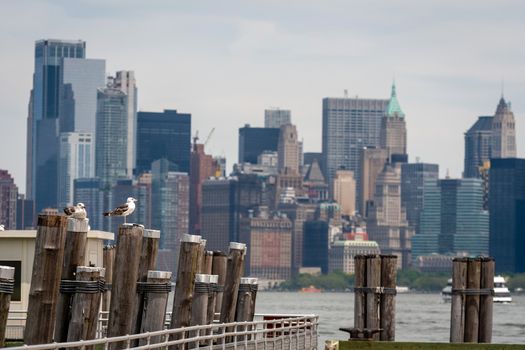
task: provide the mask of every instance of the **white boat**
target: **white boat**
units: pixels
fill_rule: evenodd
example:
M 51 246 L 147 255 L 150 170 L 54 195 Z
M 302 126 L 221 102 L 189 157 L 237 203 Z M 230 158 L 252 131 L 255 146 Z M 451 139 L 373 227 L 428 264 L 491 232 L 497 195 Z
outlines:
M 512 298 L 510 292 L 506 285 L 504 277 L 500 276 L 494 276 L 494 291 L 493 302 L 498 303 L 512 303 Z M 452 279 L 448 279 L 447 284 L 443 289 L 441 293 L 442 297 L 445 302 L 450 302 L 452 297 Z
M 500 276 L 495 276 L 494 279 L 494 294 L 493 301 L 499 303 L 510 303 L 512 302 L 512 298 L 509 290 L 506 284 L 504 277 Z

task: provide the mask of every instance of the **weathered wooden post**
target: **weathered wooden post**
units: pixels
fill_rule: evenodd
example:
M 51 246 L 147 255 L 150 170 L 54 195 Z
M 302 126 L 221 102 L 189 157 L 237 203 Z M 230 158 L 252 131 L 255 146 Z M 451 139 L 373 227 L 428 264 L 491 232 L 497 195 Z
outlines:
M 493 258 L 489 257 L 483 257 L 481 260 L 481 289 L 484 293 L 480 296 L 479 337 L 479 343 L 491 343 L 492 339 L 493 313 L 493 296 L 494 282 L 495 262 Z
M 113 337 L 131 334 L 133 329 L 132 315 L 136 298 L 136 292 L 139 266 L 142 246 L 143 232 L 143 226 L 135 224 L 122 224 L 119 228 L 118 239 L 118 243 L 116 247 L 115 266 L 112 287 L 110 311 L 108 325 L 108 337 Z M 110 343 L 110 350 L 120 349 L 126 346 L 125 342 Z
M 14 291 L 14 278 L 15 270 L 13 267 L 5 266 L 0 266 L 0 348 L 3 348 L 5 345 L 5 338 L 7 323 L 8 316 L 10 304 L 11 296 Z
M 220 319 L 221 323 L 225 323 L 234 322 L 236 309 L 237 299 L 241 276 L 242 276 L 244 267 L 244 259 L 246 251 L 246 245 L 242 243 L 230 242 L 230 252 L 228 257 L 226 277 L 222 302 Z
M 67 230 L 66 239 L 62 269 L 61 284 L 61 288 L 57 308 L 57 316 L 56 321 L 54 342 L 66 342 L 68 337 L 68 330 L 71 319 L 71 304 L 74 294 L 73 293 L 62 290 L 64 281 L 75 281 L 75 276 L 78 266 L 83 266 L 85 263 L 85 255 L 87 239 L 87 233 L 89 230 L 89 219 L 83 219 L 67 218 Z
M 202 273 L 211 275 L 212 273 L 213 256 L 213 252 L 211 251 L 205 251 L 204 255 L 204 259 Z
M 109 312 L 111 299 L 111 292 L 113 277 L 113 271 L 115 258 L 115 254 L 116 250 L 114 246 L 105 246 L 103 252 L 103 265 L 105 269 L 106 290 L 103 295 L 102 306 L 102 311 L 106 311 Z
M 160 231 L 158 230 L 145 229 L 142 240 L 142 245 L 139 265 L 137 282 L 142 283 L 147 282 L 148 272 L 154 270 L 156 266 L 157 257 L 158 253 L 160 236 Z M 132 315 L 134 327 L 132 332 L 136 334 L 140 333 L 143 309 L 144 307 L 144 295 L 141 293 L 137 293 L 135 299 L 133 314 Z
M 177 274 L 171 322 L 170 328 L 177 328 L 188 327 L 190 323 L 192 302 L 195 279 L 198 269 L 199 252 L 201 248 L 201 236 L 185 234 L 181 240 Z M 180 339 L 180 333 L 175 336 L 170 337 L 171 340 L 175 340 Z M 172 349 L 185 349 L 181 346 L 176 345 L 169 348 Z
M 24 342 L 28 345 L 44 344 L 53 342 L 53 334 L 56 317 L 56 309 L 59 292 L 65 243 L 66 239 L 67 219 L 65 216 L 53 215 L 39 215 L 38 219 L 36 240 L 31 283 L 29 295 L 28 311 L 24 335 Z
M 227 254 L 221 251 L 214 251 L 213 255 L 212 274 L 218 276 L 218 280 L 216 289 L 217 291 L 215 307 L 215 311 L 213 312 L 220 314 L 221 312 L 225 281 L 226 281 L 227 263 L 228 259 Z
M 194 293 L 192 302 L 191 319 L 190 324 L 191 326 L 200 325 L 204 325 L 208 324 L 207 320 L 208 306 L 208 302 L 210 291 L 210 285 L 211 275 L 205 274 L 196 274 L 195 279 Z M 189 337 L 196 337 L 199 335 L 204 335 L 205 332 L 192 331 Z M 198 341 L 193 344 L 193 347 L 197 347 L 200 345 Z
M 169 293 L 171 290 L 171 279 L 172 273 L 169 271 L 148 271 L 147 281 L 143 288 L 138 288 L 143 290 L 144 300 L 144 310 L 142 316 L 141 328 L 139 333 L 151 332 L 163 330 L 164 326 Z M 149 343 L 157 343 L 161 341 L 161 337 L 152 337 Z M 146 345 L 148 339 L 140 339 L 139 346 Z
M 453 258 L 453 277 L 452 288 L 451 311 L 450 343 L 459 343 L 463 342 L 464 336 L 465 302 L 465 291 L 467 284 L 467 258 Z
M 383 294 L 381 294 L 380 321 L 381 329 L 380 336 L 380 340 L 385 341 L 395 341 L 395 303 L 396 287 L 397 265 L 397 256 L 393 255 L 381 255 L 381 285 L 383 288 Z
M 101 295 L 104 285 L 104 279 L 105 269 L 100 267 L 90 267 L 80 266 L 76 268 L 76 290 L 72 298 L 71 322 L 68 328 L 67 341 L 69 342 L 83 340 L 91 340 L 96 338 L 96 334 L 101 300 Z M 94 347 L 87 347 L 88 350 Z
M 256 305 L 256 301 L 258 290 L 258 279 L 253 277 L 250 281 L 251 285 L 250 284 L 251 292 L 251 298 L 250 317 L 250 321 L 253 321 L 254 319 Z
M 201 274 L 205 274 L 205 268 L 206 270 L 205 263 L 206 245 L 206 241 L 205 239 L 201 239 L 200 248 L 198 255 L 198 273 Z
M 381 280 L 381 257 L 378 255 L 368 255 L 366 260 L 367 278 L 366 277 L 368 291 L 366 299 L 367 310 L 366 315 L 366 328 L 372 331 L 379 329 L 380 324 L 379 321 L 379 303 L 380 299 L 377 290 L 380 286 Z M 379 340 L 379 333 L 372 333 L 371 338 L 374 340 Z
M 355 287 L 354 290 L 354 328 L 356 329 L 363 330 L 366 325 L 366 295 L 363 289 L 366 285 L 366 260 L 367 260 L 365 255 L 356 255 L 354 258 L 355 267 L 354 282 Z
M 477 258 L 470 258 L 467 263 L 467 290 L 468 292 L 465 299 L 465 327 L 464 342 L 471 342 L 478 343 L 479 325 L 479 307 L 480 297 L 479 293 L 481 277 L 481 259 Z
M 218 275 L 210 275 L 210 291 L 208 299 L 207 322 L 207 324 L 212 324 L 214 320 L 215 316 L 215 308 L 217 296 L 218 290 L 217 292 L 218 280 Z

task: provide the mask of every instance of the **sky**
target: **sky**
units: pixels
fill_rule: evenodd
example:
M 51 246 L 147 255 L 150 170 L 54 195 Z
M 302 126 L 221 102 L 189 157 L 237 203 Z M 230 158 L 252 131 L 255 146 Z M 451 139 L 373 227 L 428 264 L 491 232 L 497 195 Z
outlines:
M 105 58 L 108 75 L 120 70 L 134 70 L 137 78 L 139 111 L 158 111 L 173 109 L 192 114 L 192 131 L 198 130 L 203 140 L 213 127 L 215 131 L 207 145 L 207 153 L 227 156 L 229 169 L 237 159 L 238 128 L 247 123 L 263 127 L 265 109 L 272 107 L 290 109 L 306 152 L 321 152 L 322 97 L 343 97 L 345 89 L 351 97 L 388 98 L 392 82 L 395 77 L 399 102 L 406 115 L 409 159 L 439 164 L 442 177 L 448 171 L 451 177 L 460 177 L 463 169 L 464 133 L 480 115 L 493 115 L 502 93 L 511 101 L 516 120 L 518 156 L 525 157 L 525 20 L 525 1 L 410 1 L 406 0 L 362 1 L 308 0 L 222 1 L 114 0 L 44 1 L 0 1 L 0 169 L 7 169 L 13 175 L 21 193 L 25 191 L 26 131 L 28 101 L 34 67 L 34 41 L 45 38 L 86 40 L 87 58 Z

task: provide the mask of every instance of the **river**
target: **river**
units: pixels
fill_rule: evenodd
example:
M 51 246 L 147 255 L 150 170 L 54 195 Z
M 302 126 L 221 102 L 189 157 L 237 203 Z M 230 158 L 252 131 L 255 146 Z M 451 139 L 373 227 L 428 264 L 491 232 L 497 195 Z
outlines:
M 315 293 L 271 292 L 259 292 L 257 296 L 256 313 L 271 313 L 316 314 L 320 316 L 320 324 L 319 331 L 320 335 L 319 344 L 324 344 L 325 340 L 344 340 L 348 338 L 348 333 L 339 331 L 339 327 L 353 327 L 353 310 L 354 302 L 353 293 Z M 450 303 L 444 303 L 439 294 L 424 294 L 409 293 L 396 295 L 396 341 L 425 341 L 448 342 L 450 329 Z M 493 333 L 493 343 L 525 343 L 525 296 L 514 296 L 512 304 L 494 304 Z

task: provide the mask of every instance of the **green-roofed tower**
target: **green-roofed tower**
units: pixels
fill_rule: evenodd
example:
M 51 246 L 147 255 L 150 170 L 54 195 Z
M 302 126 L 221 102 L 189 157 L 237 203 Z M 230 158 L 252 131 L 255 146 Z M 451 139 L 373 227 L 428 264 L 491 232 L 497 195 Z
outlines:
M 395 80 L 394 80 L 392 84 L 391 95 L 389 103 L 387 108 L 386 115 L 390 117 L 397 116 L 403 119 L 404 115 L 404 114 L 397 99 Z
M 382 119 L 380 142 L 381 148 L 387 149 L 389 158 L 393 162 L 400 159 L 406 161 L 407 139 L 405 116 L 397 99 L 395 80 L 392 85 L 391 96 L 386 109 L 384 117 Z M 392 155 L 396 155 L 396 157 L 392 157 Z

